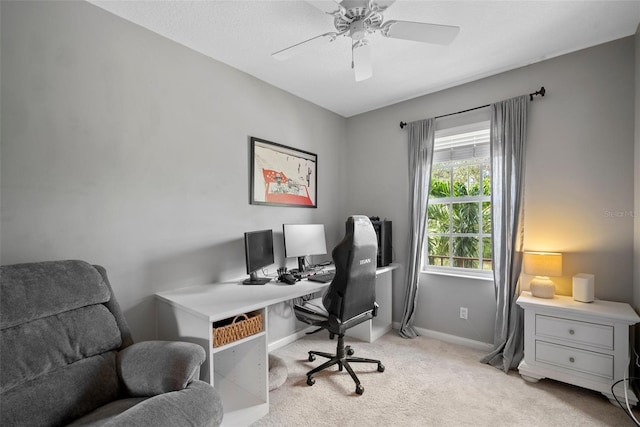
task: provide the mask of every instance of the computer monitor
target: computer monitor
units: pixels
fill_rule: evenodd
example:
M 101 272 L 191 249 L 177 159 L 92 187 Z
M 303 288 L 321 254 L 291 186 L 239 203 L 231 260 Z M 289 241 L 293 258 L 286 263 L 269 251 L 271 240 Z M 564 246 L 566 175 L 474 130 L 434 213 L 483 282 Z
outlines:
M 327 253 L 326 246 L 324 224 L 283 224 L 283 232 L 285 253 L 285 257 L 298 257 L 298 272 L 305 272 L 305 257 L 313 255 L 322 255 Z
M 244 238 L 245 250 L 246 270 L 250 277 L 242 282 L 245 284 L 264 284 L 271 280 L 270 278 L 262 277 L 257 276 L 259 270 L 274 263 L 273 238 L 273 234 L 272 230 L 259 230 L 261 231 L 244 232 Z

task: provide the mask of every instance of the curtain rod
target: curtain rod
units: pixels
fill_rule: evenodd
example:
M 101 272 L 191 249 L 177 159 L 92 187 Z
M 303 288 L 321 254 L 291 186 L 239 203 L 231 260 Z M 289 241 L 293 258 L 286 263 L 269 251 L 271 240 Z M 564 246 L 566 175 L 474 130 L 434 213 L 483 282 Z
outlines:
M 491 105 L 491 104 L 484 105 L 468 109 L 452 113 L 436 116 L 435 119 L 441 118 L 445 117 L 459 114 L 487 107 Z M 540 90 L 534 92 L 529 94 L 531 100 L 533 100 L 533 97 L 539 95 L 545 97 L 546 90 L 543 85 Z M 408 123 L 400 121 L 400 128 L 403 129 Z

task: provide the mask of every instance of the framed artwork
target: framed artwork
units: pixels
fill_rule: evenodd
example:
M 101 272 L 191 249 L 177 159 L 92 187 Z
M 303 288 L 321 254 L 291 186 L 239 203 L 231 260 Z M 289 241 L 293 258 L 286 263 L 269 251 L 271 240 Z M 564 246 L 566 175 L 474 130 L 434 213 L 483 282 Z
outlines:
M 251 151 L 250 203 L 258 205 L 317 208 L 317 155 L 309 152 L 257 138 L 250 137 Z

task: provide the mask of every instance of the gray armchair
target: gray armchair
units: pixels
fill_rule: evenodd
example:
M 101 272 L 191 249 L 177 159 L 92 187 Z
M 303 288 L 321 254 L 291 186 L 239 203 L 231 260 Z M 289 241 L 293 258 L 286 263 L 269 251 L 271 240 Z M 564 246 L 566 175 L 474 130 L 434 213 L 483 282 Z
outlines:
M 199 380 L 200 366 L 205 359 L 204 349 L 192 343 L 160 341 L 133 342 L 128 327 L 113 293 L 104 268 L 79 261 L 56 261 L 0 266 L 0 426 L 218 426 L 222 420 L 222 404 L 218 392 L 210 385 Z

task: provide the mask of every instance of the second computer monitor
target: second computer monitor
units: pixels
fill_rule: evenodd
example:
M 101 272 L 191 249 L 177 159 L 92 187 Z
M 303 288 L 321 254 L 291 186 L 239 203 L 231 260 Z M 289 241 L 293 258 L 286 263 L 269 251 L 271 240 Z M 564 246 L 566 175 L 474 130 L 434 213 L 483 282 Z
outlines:
M 285 253 L 285 257 L 298 257 L 298 269 L 301 273 L 305 271 L 305 257 L 313 255 L 323 255 L 327 253 L 326 246 L 324 224 L 283 224 L 283 230 Z

